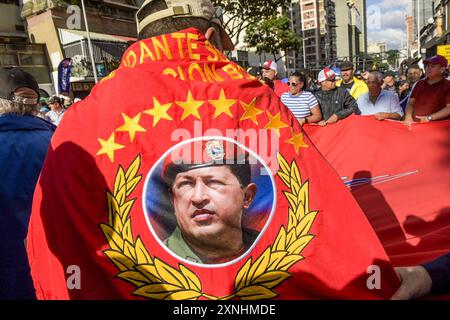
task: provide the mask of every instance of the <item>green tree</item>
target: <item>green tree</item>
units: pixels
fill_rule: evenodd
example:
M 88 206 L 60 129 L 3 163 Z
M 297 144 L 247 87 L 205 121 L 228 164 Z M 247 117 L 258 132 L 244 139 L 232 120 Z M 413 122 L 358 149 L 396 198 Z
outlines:
M 212 0 L 213 4 L 221 7 L 224 18 L 224 27 L 230 36 L 234 43 L 238 43 L 241 35 L 246 29 L 266 19 L 271 18 L 277 15 L 277 9 L 285 6 L 287 0 Z
M 391 67 L 395 67 L 397 66 L 397 62 L 399 58 L 400 52 L 399 54 L 399 50 L 390 50 L 386 52 L 387 61 Z
M 291 24 L 288 18 L 284 16 L 280 16 L 262 20 L 250 26 L 246 30 L 246 34 L 244 38 L 245 43 L 250 47 L 256 48 L 258 54 L 265 52 L 272 53 L 275 62 L 282 58 L 282 56 L 277 58 L 276 55 L 283 51 L 295 51 L 299 49 L 301 45 L 301 39 L 291 28 Z

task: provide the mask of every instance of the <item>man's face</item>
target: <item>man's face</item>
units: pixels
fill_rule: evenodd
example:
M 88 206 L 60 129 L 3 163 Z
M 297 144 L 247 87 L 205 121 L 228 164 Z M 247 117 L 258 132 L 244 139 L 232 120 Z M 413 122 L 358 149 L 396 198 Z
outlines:
M 332 79 L 321 82 L 321 86 L 322 90 L 327 91 L 334 90 L 336 87 L 336 82 L 335 78 L 332 78 Z
M 243 209 L 247 209 L 250 205 L 256 192 L 256 184 L 250 184 L 243 188 L 228 166 L 214 166 L 203 168 L 195 169 L 182 173 L 177 174 L 176 178 L 172 186 L 172 193 L 171 197 L 177 221 L 183 235 L 188 242 L 200 245 L 204 244 L 210 245 L 218 241 L 223 241 L 223 237 L 231 234 L 235 234 L 237 230 L 240 232 L 242 228 L 241 224 Z
M 367 81 L 367 85 L 369 90 L 369 94 L 372 96 L 378 96 L 381 91 L 381 87 L 382 83 L 375 75 L 369 75 L 369 77 Z
M 341 76 L 344 82 L 346 83 L 352 80 L 353 76 L 353 69 L 349 69 L 345 70 L 341 70 Z
M 438 64 L 433 64 L 429 63 L 425 65 L 425 68 L 426 76 L 431 79 L 435 79 L 443 76 L 444 72 L 445 72 L 445 68 Z
M 272 69 L 263 69 L 262 72 L 263 78 L 266 77 L 273 81 L 275 79 L 276 75 L 276 71 Z
M 420 80 L 421 74 L 421 70 L 419 69 L 413 68 L 409 68 L 407 72 L 407 78 L 408 82 L 413 83 L 418 82 L 416 81 Z

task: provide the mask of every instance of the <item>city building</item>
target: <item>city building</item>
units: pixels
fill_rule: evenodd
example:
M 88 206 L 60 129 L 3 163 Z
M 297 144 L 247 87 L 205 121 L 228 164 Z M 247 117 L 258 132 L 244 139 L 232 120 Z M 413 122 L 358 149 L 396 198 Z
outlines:
M 300 8 L 302 32 L 303 43 L 304 67 L 308 69 L 320 69 L 332 63 L 336 60 L 337 51 L 336 46 L 336 20 L 335 3 L 330 0 L 300 0 Z
M 18 66 L 35 77 L 41 89 L 41 95 L 45 97 L 52 91 L 52 82 L 49 74 L 49 70 L 46 47 L 44 44 L 31 44 L 29 43 L 24 22 L 21 18 L 20 2 L 13 0 L 1 0 L 0 5 L 1 18 L 0 21 L 0 67 L 5 67 Z
M 427 24 L 421 29 L 421 35 L 420 39 L 422 51 L 422 56 L 429 57 L 439 54 L 445 55 L 449 61 L 450 59 L 450 36 L 449 21 L 450 23 L 449 11 L 450 1 L 448 0 L 433 1 L 433 16 L 429 19 Z
M 22 11 L 22 17 L 26 19 L 28 35 L 32 43 L 42 43 L 46 46 L 50 62 L 52 81 L 56 92 L 58 80 L 58 67 L 61 61 L 66 58 L 72 58 L 73 63 L 70 94 L 81 98 L 87 96 L 94 84 L 93 72 L 87 44 L 87 34 L 80 6 L 71 6 L 58 0 L 25 0 Z M 98 78 L 105 76 L 118 66 L 122 55 L 131 41 L 135 41 L 137 37 L 135 15 L 139 5 L 135 0 L 85 0 L 87 20 L 93 49 L 94 63 Z
M 368 53 L 371 54 L 382 54 L 386 52 L 386 42 L 379 42 L 375 43 L 370 43 L 368 46 Z
M 345 1 L 336 1 L 336 14 L 337 52 L 338 60 L 346 60 L 353 61 L 357 67 L 365 69 L 365 61 L 369 58 L 367 54 L 367 21 L 365 4 L 366 4 L 365 0 L 358 0 L 352 1 L 349 0 Z

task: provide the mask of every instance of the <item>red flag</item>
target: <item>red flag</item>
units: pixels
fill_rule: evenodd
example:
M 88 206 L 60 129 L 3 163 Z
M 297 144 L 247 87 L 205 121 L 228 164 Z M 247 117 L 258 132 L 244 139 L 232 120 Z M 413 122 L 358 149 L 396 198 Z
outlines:
M 68 110 L 53 139 L 35 194 L 27 245 L 33 280 L 39 299 L 258 299 L 341 298 L 370 299 L 389 298 L 398 285 L 398 280 L 378 239 L 355 201 L 334 171 L 312 145 L 293 116 L 270 89 L 254 79 L 220 53 L 194 28 L 145 40 L 132 45 L 125 54 L 121 66 L 94 88 L 89 97 Z M 219 161 L 242 160 L 225 167 Z
M 306 132 L 318 149 L 336 170 L 350 189 L 377 233 L 394 265 L 405 266 L 421 264 L 450 251 L 450 172 L 449 168 L 450 160 L 449 136 L 450 132 L 450 121 L 444 121 L 425 123 L 415 123 L 410 131 L 403 123 L 394 121 L 378 121 L 371 117 L 353 116 L 334 125 L 323 128 L 316 126 L 304 126 Z

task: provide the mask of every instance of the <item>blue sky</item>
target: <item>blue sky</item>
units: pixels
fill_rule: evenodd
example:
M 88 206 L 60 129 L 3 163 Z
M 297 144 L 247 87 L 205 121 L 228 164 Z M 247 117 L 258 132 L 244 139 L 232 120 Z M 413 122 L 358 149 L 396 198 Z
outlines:
M 368 43 L 383 41 L 387 43 L 389 49 L 398 49 L 401 45 L 405 46 L 406 40 L 406 28 L 405 15 L 411 13 L 411 0 L 367 0 L 367 21 Z

